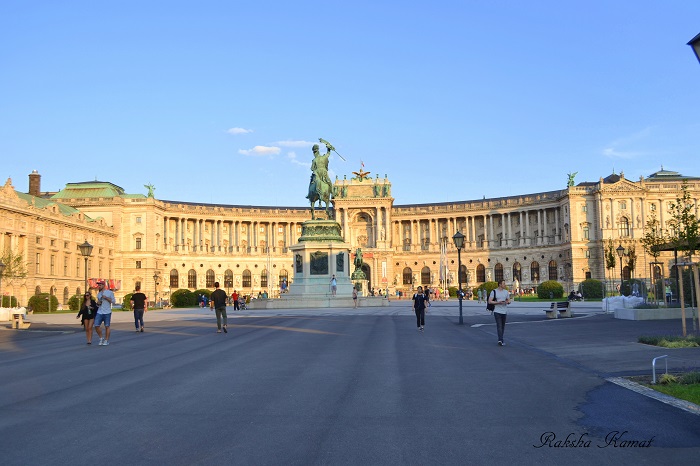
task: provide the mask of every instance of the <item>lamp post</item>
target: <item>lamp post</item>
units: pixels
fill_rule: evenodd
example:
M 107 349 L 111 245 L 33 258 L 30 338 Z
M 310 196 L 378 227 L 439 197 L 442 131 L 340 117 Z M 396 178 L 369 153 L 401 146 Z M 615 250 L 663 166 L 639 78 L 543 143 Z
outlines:
M 157 288 L 159 284 L 159 280 L 160 276 L 158 271 L 155 271 L 153 278 L 154 280 L 154 307 L 157 305 Z
M 93 246 L 86 241 L 78 247 L 81 253 L 84 258 L 85 264 L 84 268 L 85 276 L 85 292 L 87 292 L 89 288 L 88 287 L 88 274 L 87 276 L 88 259 L 91 255 L 92 249 L 93 251 Z
M 618 256 L 620 259 L 621 276 L 620 291 L 620 295 L 622 295 L 623 272 L 622 262 L 622 258 L 624 254 L 625 248 L 620 244 L 616 249 Z
M 4 302 L 4 296 L 2 293 L 1 280 L 5 270 L 6 266 L 2 260 L 0 260 L 0 307 L 3 307 Z M 8 303 L 8 307 L 11 307 L 11 301 L 9 305 Z
M 458 288 L 459 310 L 459 324 L 462 325 L 463 323 L 462 295 L 461 280 L 461 248 L 463 247 L 464 241 L 465 236 L 461 232 L 457 231 L 453 236 L 453 240 L 454 244 L 457 249 L 458 253 Z
M 691 46 L 692 49 L 695 54 L 699 62 L 700 60 L 700 34 L 698 34 L 692 39 L 691 40 L 687 45 Z

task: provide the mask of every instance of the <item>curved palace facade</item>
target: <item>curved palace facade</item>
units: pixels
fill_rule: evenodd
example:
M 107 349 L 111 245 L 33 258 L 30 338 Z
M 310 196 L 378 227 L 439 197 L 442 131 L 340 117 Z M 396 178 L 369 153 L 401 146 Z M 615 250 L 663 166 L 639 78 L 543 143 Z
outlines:
M 664 170 L 633 182 L 619 174 L 559 190 L 492 199 L 395 206 L 388 178 L 354 178 L 335 181 L 335 216 L 353 249 L 361 247 L 369 288 L 410 291 L 416 285 L 457 285 L 457 252 L 451 238 L 458 230 L 465 235 L 461 276 L 470 287 L 500 278 L 527 290 L 546 280 L 558 280 L 568 289 L 588 277 L 611 283 L 620 279 L 620 267 L 611 272 L 604 268 L 604 248 L 609 239 L 637 252 L 637 270 L 623 269 L 623 275 L 645 278 L 650 258 L 646 257 L 640 243 L 647 221 L 652 214 L 664 225 L 670 219 L 669 204 L 680 196 L 682 183 L 686 181 L 697 211 L 700 179 Z M 70 183 L 57 193 L 41 193 L 39 173 L 29 174 L 29 193 L 18 193 L 9 179 L 0 192 L 1 233 L 0 250 L 24 257 L 26 276 L 2 275 L 2 294 L 16 296 L 23 305 L 34 293 L 51 292 L 63 303 L 84 288 L 84 259 L 77 247 L 86 240 L 95 247 L 88 263 L 88 277 L 120 280 L 119 300 L 139 283 L 149 297 L 166 298 L 177 289 L 213 288 L 213 281 L 219 281 L 229 293 L 235 289 L 244 294 L 266 291 L 275 297 L 283 280 L 293 285 L 292 255 L 288 248 L 301 236 L 301 224 L 310 218 L 309 208 L 220 205 L 158 199 L 141 194 L 129 194 L 111 182 Z M 670 254 L 659 257 L 669 271 Z

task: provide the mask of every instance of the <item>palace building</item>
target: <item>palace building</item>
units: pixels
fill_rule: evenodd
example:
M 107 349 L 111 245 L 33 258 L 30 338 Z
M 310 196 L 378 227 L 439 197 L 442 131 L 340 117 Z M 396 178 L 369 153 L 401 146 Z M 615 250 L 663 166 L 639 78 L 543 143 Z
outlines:
M 363 268 L 370 288 L 408 292 L 415 286 L 456 286 L 460 273 L 462 283 L 470 289 L 484 282 L 505 279 L 509 285 L 534 290 L 542 281 L 557 280 L 568 290 L 589 277 L 614 284 L 621 276 L 647 278 L 652 257 L 646 257 L 641 244 L 647 221 L 653 214 L 664 227 L 670 218 L 669 207 L 681 194 L 682 183 L 686 182 L 697 212 L 700 179 L 663 169 L 637 181 L 627 180 L 622 173 L 558 190 L 498 198 L 408 205 L 395 204 L 388 177 L 366 178 L 367 172 L 350 179 L 334 180 L 334 212 L 347 244 L 363 250 Z M 29 192 L 17 192 L 9 178 L 0 191 L 0 252 L 23 256 L 26 266 L 25 276 L 11 276 L 6 270 L 0 283 L 2 294 L 15 296 L 24 306 L 31 295 L 50 292 L 63 304 L 85 288 L 85 259 L 77 247 L 86 241 L 95 247 L 87 261 L 89 278 L 107 278 L 122 284 L 116 294 L 119 301 L 139 283 L 150 299 L 167 299 L 174 290 L 212 288 L 217 280 L 228 293 L 256 294 L 264 290 L 276 297 L 283 281 L 293 286 L 294 278 L 290 248 L 301 235 L 302 223 L 311 218 L 308 208 L 210 204 L 179 200 L 163 200 L 142 194 L 129 194 L 114 183 L 96 181 L 69 183 L 58 193 L 40 192 L 41 177 L 36 171 L 29 175 Z M 637 266 L 605 270 L 604 251 L 610 240 L 636 252 Z M 458 231 L 465 235 L 461 272 L 452 237 Z M 666 262 L 664 274 L 670 269 L 671 253 L 665 253 L 657 260 Z

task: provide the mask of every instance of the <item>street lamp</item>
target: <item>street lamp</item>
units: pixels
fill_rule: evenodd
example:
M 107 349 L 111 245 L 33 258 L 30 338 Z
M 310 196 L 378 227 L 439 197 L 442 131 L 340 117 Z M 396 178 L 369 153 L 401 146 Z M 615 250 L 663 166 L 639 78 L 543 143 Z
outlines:
M 89 288 L 88 287 L 88 278 L 87 273 L 88 259 L 91 255 L 92 249 L 93 251 L 93 246 L 86 241 L 78 247 L 81 253 L 84 258 L 85 264 L 84 271 L 85 269 L 85 292 L 87 292 Z
M 155 271 L 153 278 L 154 280 L 154 298 L 153 303 L 154 301 L 154 307 L 156 306 L 157 302 L 157 288 L 159 284 L 159 280 L 160 276 L 158 271 Z
M 699 62 L 700 60 L 700 34 L 698 34 L 692 39 L 691 40 L 687 45 L 691 46 Z
M 459 310 L 459 324 L 462 325 L 463 323 L 462 300 L 461 275 L 461 250 L 464 244 L 465 236 L 461 232 L 457 231 L 453 236 L 453 240 L 454 244 L 457 249 L 458 253 L 458 288 Z
M 0 260 L 0 307 L 3 307 L 4 296 L 2 293 L 1 282 L 2 276 L 6 267 L 6 266 L 2 260 Z M 11 307 L 11 301 L 9 305 L 7 306 Z
M 616 249 L 618 256 L 620 259 L 621 276 L 620 291 L 620 295 L 622 295 L 623 272 L 622 261 L 622 260 L 625 250 L 625 248 L 620 244 Z

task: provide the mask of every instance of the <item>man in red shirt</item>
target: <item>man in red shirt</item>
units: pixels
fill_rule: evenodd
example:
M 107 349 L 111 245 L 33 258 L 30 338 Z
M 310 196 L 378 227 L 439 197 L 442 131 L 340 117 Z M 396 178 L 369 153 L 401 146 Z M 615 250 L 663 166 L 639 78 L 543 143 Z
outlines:
M 236 290 L 233 291 L 232 297 L 234 309 L 234 311 L 239 310 L 240 310 L 239 301 L 239 296 Z

